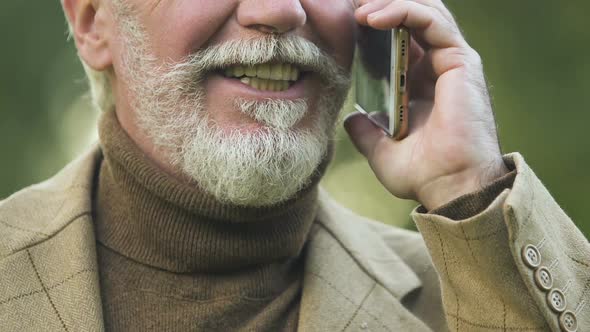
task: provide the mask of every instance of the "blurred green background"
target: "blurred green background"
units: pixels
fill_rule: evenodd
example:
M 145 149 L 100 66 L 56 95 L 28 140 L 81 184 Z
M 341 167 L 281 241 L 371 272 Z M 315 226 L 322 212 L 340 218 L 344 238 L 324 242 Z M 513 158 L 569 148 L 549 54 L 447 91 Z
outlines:
M 482 56 L 492 91 L 503 152 L 520 151 L 562 207 L 588 236 L 590 232 L 590 219 L 585 214 L 584 207 L 590 194 L 590 141 L 587 137 L 590 112 L 590 63 L 587 59 L 590 51 L 590 31 L 587 24 L 590 2 L 580 0 L 560 1 L 538 0 L 515 1 L 511 0 L 481 1 L 447 0 L 447 4 L 454 12 L 468 40 Z M 94 141 L 96 136 L 95 123 L 97 114 L 90 108 L 82 69 L 78 62 L 73 44 L 67 41 L 63 15 L 58 1 L 42 1 L 34 4 L 18 1 L 1 1 L 0 6 L 0 39 L 3 43 L 0 59 L 0 147 L 3 156 L 0 165 L 0 198 L 4 198 L 21 188 L 49 177 Z M 366 163 L 350 144 L 345 134 L 339 131 L 337 156 L 323 183 L 338 200 L 361 214 L 387 222 L 410 227 L 408 214 L 417 203 L 393 198 L 376 181 Z

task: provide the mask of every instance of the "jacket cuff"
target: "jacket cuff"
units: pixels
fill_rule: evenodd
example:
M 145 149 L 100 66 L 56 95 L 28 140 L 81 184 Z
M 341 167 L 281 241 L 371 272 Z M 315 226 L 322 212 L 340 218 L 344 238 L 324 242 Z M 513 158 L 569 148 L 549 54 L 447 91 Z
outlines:
M 516 170 L 512 170 L 512 171 L 495 180 L 478 191 L 461 196 L 442 206 L 427 212 L 423 206 L 418 207 L 417 211 L 420 213 L 426 213 L 444 216 L 450 219 L 458 220 L 465 219 L 478 214 L 484 211 L 500 194 L 503 190 L 512 188 L 512 186 L 517 174 Z
M 572 324 L 576 323 L 580 332 L 590 327 L 590 247 L 588 241 L 555 201 L 519 153 L 504 155 L 504 161 L 509 168 L 516 171 L 511 188 L 502 187 L 501 183 L 509 183 L 509 174 L 480 191 L 462 197 L 428 214 L 418 206 L 411 215 L 423 236 L 434 264 L 440 276 L 445 310 L 450 327 L 460 326 L 473 328 L 486 325 L 505 329 L 518 329 L 564 331 L 574 330 Z M 490 204 L 484 204 L 499 191 Z M 470 195 L 478 196 L 475 200 L 468 199 Z

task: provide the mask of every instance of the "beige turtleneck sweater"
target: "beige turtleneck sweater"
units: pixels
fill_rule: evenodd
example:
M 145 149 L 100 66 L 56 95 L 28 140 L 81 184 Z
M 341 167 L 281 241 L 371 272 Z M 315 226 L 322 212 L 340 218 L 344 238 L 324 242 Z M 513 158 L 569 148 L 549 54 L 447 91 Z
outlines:
M 100 141 L 104 157 L 97 180 L 94 218 L 98 244 L 98 256 L 104 319 L 108 331 L 296 331 L 297 325 L 302 276 L 303 248 L 316 213 L 317 184 L 327 165 L 327 159 L 321 166 L 311 183 L 294 198 L 277 206 L 266 208 L 250 208 L 225 205 L 193 186 L 179 181 L 160 170 L 141 152 L 121 127 L 114 112 L 104 113 L 99 124 Z

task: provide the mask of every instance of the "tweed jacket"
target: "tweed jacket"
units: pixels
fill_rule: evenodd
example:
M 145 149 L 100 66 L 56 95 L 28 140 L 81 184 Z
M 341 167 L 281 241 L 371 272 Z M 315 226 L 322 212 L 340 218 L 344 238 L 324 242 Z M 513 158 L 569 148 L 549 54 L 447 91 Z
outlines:
M 422 234 L 392 227 L 360 217 L 335 202 L 324 192 L 320 193 L 318 214 L 304 251 L 305 259 L 304 276 L 298 330 L 303 331 L 572 331 L 590 331 L 590 244 L 556 203 L 518 153 L 504 156 L 506 165 L 518 171 L 512 189 L 506 189 L 482 212 L 462 220 L 452 220 L 441 215 L 429 214 L 416 207 L 411 215 Z M 46 182 L 29 187 L 0 203 L 0 331 L 104 331 L 92 215 L 91 195 L 98 166 L 102 157 L 99 148 L 94 148 Z

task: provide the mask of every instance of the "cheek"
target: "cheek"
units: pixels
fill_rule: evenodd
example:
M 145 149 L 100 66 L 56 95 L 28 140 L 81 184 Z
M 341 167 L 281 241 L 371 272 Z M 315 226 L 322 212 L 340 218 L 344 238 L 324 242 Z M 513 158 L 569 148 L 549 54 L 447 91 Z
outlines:
M 302 4 L 307 12 L 308 18 L 308 22 L 322 41 L 324 45 L 340 65 L 347 69 L 351 66 L 354 53 L 357 30 L 357 24 L 354 17 L 354 6 L 351 0 L 302 0 Z
M 179 60 L 188 54 L 201 47 L 226 23 L 238 4 L 238 0 L 179 0 L 160 5 L 163 6 L 156 15 L 150 15 L 147 24 L 155 47 L 155 51 L 158 57 L 174 60 Z

